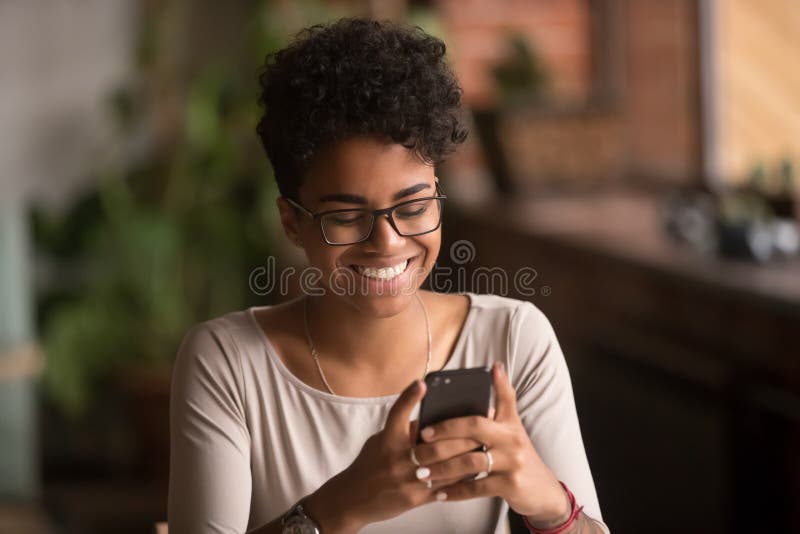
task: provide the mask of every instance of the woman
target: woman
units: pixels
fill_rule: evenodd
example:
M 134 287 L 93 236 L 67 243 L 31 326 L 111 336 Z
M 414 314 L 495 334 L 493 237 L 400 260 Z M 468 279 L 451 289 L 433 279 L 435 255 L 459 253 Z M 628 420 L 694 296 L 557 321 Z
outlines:
M 264 114 L 257 129 L 274 169 L 281 195 L 277 202 L 284 231 L 318 273 L 314 292 L 286 303 L 240 310 L 195 326 L 184 339 L 175 362 L 171 410 L 172 446 L 168 519 L 171 534 L 256 532 L 389 533 L 504 532 L 508 506 L 525 517 L 532 532 L 604 532 L 599 507 L 581 438 L 566 364 L 549 322 L 533 304 L 493 295 L 445 295 L 419 289 L 438 257 L 441 240 L 440 220 L 444 197 L 433 170 L 467 135 L 458 118 L 461 90 L 444 60 L 445 44 L 419 30 L 366 20 L 348 19 L 306 30 L 287 48 L 270 57 L 261 79 Z M 492 365 L 496 407 L 486 416 L 455 418 L 423 430 L 424 443 L 415 446 L 417 405 L 425 394 L 424 375 L 429 371 Z

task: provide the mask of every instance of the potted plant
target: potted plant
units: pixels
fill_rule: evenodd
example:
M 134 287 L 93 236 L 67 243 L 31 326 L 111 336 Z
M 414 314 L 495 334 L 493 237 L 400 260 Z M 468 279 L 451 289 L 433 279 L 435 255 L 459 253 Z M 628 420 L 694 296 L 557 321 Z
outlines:
M 133 467 L 160 476 L 167 476 L 169 438 L 168 425 L 169 371 L 182 336 L 196 322 L 264 301 L 248 289 L 250 270 L 264 263 L 273 250 L 271 237 L 276 224 L 274 183 L 254 130 L 258 113 L 253 75 L 241 76 L 230 63 L 209 61 L 187 85 L 165 82 L 152 74 L 154 58 L 152 31 L 146 25 L 139 63 L 144 73 L 139 82 L 116 93 L 110 101 L 121 132 L 132 139 L 146 130 L 157 140 L 137 158 L 120 158 L 98 170 L 97 187 L 81 196 L 65 213 L 55 214 L 39 208 L 32 211 L 35 244 L 41 271 L 38 302 L 39 324 L 46 361 L 43 383 L 48 404 L 75 424 L 93 424 L 101 434 L 117 423 L 122 430 L 96 448 L 105 450 L 131 436 L 135 448 L 122 444 L 119 449 L 135 458 Z M 262 27 L 263 14 L 255 22 L 251 39 L 258 58 L 279 42 Z

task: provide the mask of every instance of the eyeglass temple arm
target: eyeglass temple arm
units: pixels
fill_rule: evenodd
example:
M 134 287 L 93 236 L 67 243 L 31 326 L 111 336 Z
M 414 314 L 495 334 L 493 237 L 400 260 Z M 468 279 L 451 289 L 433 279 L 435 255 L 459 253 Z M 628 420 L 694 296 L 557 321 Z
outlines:
M 292 199 L 288 197 L 284 197 L 286 201 L 294 207 L 301 211 L 307 215 L 313 218 L 314 214 L 310 211 Z

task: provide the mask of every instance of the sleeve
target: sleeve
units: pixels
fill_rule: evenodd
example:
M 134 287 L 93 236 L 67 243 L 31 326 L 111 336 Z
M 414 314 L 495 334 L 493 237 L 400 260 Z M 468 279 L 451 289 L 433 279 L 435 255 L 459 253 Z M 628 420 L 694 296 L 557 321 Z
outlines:
M 530 302 L 523 302 L 517 308 L 511 320 L 509 335 L 508 375 L 517 394 L 518 412 L 536 450 L 545 463 L 573 492 L 579 504 L 584 505 L 584 514 L 599 522 L 603 522 L 595 487 L 583 444 L 569 373 L 564 356 L 551 324 L 544 314 Z M 608 532 L 607 526 L 602 524 L 603 529 Z
M 195 326 L 185 336 L 179 348 L 173 370 L 170 401 L 170 433 L 171 445 L 168 502 L 168 523 L 170 534 L 240 534 L 246 531 L 249 520 L 252 482 L 250 467 L 250 439 L 244 415 L 242 370 L 238 352 L 224 329 L 216 329 L 207 322 Z

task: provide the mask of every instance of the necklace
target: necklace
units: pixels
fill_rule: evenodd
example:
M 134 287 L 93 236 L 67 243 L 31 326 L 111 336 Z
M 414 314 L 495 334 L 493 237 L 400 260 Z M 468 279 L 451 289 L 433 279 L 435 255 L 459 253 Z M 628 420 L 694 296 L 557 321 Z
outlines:
M 332 395 L 336 395 L 329 384 L 325 376 L 319 361 L 318 354 L 312 340 L 308 323 L 308 297 L 304 297 L 304 321 L 306 334 L 311 354 L 315 361 L 320 376 L 328 390 Z M 423 375 L 423 380 L 428 373 L 431 360 L 431 333 L 428 314 L 425 306 L 417 291 L 415 294 L 422 308 L 425 320 L 427 335 L 427 357 L 425 371 Z

